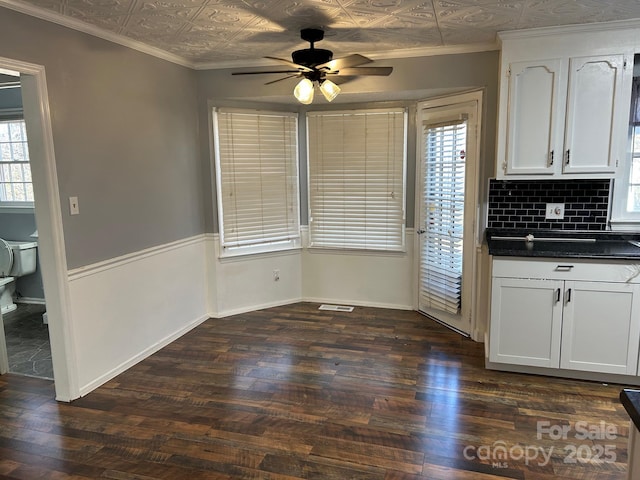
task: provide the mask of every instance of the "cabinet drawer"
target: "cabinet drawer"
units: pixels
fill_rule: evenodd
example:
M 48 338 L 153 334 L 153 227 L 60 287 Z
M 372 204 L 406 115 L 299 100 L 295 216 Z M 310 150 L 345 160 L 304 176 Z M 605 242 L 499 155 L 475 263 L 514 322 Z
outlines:
M 494 257 L 492 276 L 497 278 L 502 277 L 532 279 L 577 280 L 607 282 L 617 282 L 640 283 L 640 264 L 627 261 L 603 260 L 561 259 L 535 259 L 515 257 L 505 258 Z

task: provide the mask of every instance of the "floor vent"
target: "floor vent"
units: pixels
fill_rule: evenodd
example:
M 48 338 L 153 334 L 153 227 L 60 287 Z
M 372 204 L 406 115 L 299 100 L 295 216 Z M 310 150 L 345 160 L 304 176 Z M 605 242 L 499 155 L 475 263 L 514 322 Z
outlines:
M 319 310 L 337 311 L 342 312 L 352 312 L 354 309 L 354 307 L 350 306 L 324 304 L 322 304 L 319 308 Z

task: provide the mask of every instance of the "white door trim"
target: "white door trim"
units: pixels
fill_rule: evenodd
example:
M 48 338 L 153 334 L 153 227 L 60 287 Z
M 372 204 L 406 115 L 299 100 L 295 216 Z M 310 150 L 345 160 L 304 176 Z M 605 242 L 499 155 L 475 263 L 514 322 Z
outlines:
M 473 211 L 474 217 L 471 222 L 472 229 L 465 228 L 465 234 L 473 236 L 473 245 L 465 253 L 465 267 L 467 271 L 465 276 L 472 285 L 468 300 L 469 331 L 465 328 L 463 333 L 471 335 L 475 332 L 477 320 L 475 315 L 476 303 L 476 275 L 477 263 L 476 252 L 478 244 L 478 231 L 479 227 L 478 208 L 479 201 L 478 196 L 479 187 L 478 183 L 480 168 L 483 107 L 483 90 L 478 89 L 472 91 L 429 99 L 419 102 L 416 111 L 416 145 L 415 206 L 414 223 L 416 230 L 422 228 L 420 224 L 420 214 L 423 207 L 421 203 L 423 186 L 422 185 L 421 171 L 423 148 L 420 130 L 422 122 L 421 115 L 424 110 L 445 107 L 455 108 L 462 105 L 475 102 L 477 106 L 476 125 L 474 152 L 475 160 L 471 169 L 466 169 L 466 176 L 476 179 L 472 189 L 468 188 L 465 193 L 465 197 L 472 199 L 474 203 Z M 420 269 L 421 235 L 415 235 L 414 248 L 416 255 L 413 276 L 416 283 L 414 291 L 414 309 L 420 312 Z M 446 318 L 440 320 L 447 322 Z M 472 152 L 468 152 L 469 157 Z
M 0 57 L 0 71 L 5 70 L 20 74 L 22 89 L 24 115 L 27 127 L 35 200 L 35 215 L 39 236 L 38 240 L 40 264 L 45 292 L 55 381 L 56 399 L 62 401 L 70 401 L 80 396 L 77 381 L 77 374 L 74 349 L 66 255 L 51 122 L 45 70 L 43 66 Z

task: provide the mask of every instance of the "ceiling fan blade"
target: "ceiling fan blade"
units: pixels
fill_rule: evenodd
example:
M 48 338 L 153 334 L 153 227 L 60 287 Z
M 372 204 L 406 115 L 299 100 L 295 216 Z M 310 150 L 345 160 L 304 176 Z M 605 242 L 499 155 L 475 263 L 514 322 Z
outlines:
M 300 77 L 300 75 L 288 75 L 288 76 L 275 80 L 266 83 L 263 85 L 268 85 L 292 78 Z
M 353 54 L 345 57 L 340 58 L 332 60 L 328 62 L 316 66 L 317 69 L 340 70 L 344 68 L 353 67 L 366 64 L 374 61 L 359 54 Z
M 370 75 L 387 76 L 391 74 L 393 70 L 393 67 L 363 67 L 359 68 L 343 68 L 336 72 L 339 76 L 351 76 Z
M 286 64 L 293 68 L 295 68 L 299 71 L 304 72 L 309 72 L 313 71 L 312 69 L 285 59 L 278 58 L 276 57 L 267 56 L 263 58 L 265 58 L 278 61 L 279 62 Z
M 251 75 L 266 74 L 287 73 L 300 73 L 300 71 L 298 70 L 275 70 L 273 71 L 262 71 L 240 72 L 232 72 L 232 75 Z

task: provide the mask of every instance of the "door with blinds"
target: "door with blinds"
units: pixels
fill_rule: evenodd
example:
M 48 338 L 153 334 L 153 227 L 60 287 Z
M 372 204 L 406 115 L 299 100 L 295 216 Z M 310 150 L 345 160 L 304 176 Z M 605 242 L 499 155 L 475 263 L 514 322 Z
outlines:
M 418 285 L 418 306 L 420 311 L 465 335 L 470 335 L 475 271 L 475 215 L 477 203 L 477 160 L 479 149 L 477 130 L 478 100 L 464 103 L 429 108 L 422 103 L 419 109 L 417 126 L 420 142 L 418 168 L 418 213 L 417 235 L 419 246 Z

